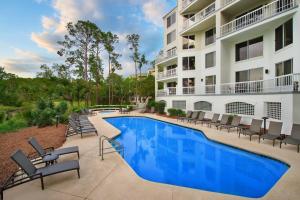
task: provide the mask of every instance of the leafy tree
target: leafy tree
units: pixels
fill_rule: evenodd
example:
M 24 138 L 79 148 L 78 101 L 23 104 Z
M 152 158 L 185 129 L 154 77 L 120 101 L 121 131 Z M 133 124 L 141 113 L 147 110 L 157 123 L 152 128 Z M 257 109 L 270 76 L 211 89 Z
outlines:
M 89 21 L 83 21 L 79 20 L 76 24 L 69 22 L 66 27 L 68 32 L 68 34 L 64 36 L 64 41 L 57 42 L 62 46 L 62 49 L 58 51 L 58 55 L 66 57 L 66 64 L 72 66 L 76 66 L 76 72 L 79 76 L 85 80 L 88 80 L 88 63 L 89 55 L 93 49 L 94 45 L 95 38 L 94 37 L 95 33 L 98 29 L 97 25 Z
M 6 80 L 16 78 L 18 77 L 14 74 L 5 72 L 5 71 L 4 67 L 1 67 L 0 65 L 0 80 Z
M 61 79 L 65 79 L 70 80 L 71 78 L 71 73 L 70 69 L 67 65 L 63 64 L 54 64 L 52 67 L 53 70 L 56 74 L 57 78 Z
M 37 77 L 42 78 L 50 79 L 54 77 L 54 73 L 52 69 L 50 68 L 52 67 L 50 67 L 45 64 L 44 64 L 40 66 L 41 72 L 39 72 L 37 73 Z
M 140 76 L 141 78 L 141 75 L 142 67 L 147 64 L 148 64 L 148 60 L 147 62 L 146 57 L 144 53 L 139 59 L 138 61 L 138 65 Z
M 135 98 L 137 104 L 137 94 L 138 90 L 137 83 L 137 66 L 140 59 L 138 58 L 140 57 L 139 50 L 139 44 L 140 36 L 137 34 L 130 34 L 132 35 L 127 35 L 127 41 L 129 45 L 129 49 L 132 51 L 132 55 L 130 56 L 134 63 L 135 71 L 135 76 L 136 80 L 135 87 Z

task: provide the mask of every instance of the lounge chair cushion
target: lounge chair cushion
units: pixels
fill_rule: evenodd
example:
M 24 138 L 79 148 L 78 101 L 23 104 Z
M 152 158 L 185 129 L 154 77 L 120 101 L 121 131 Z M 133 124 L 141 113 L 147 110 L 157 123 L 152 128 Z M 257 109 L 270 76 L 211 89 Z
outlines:
M 79 162 L 76 160 L 72 160 L 70 161 L 66 161 L 52 165 L 38 169 L 37 168 L 36 174 L 42 174 L 42 176 L 47 176 L 63 172 L 77 169 L 81 168 L 79 166 Z
M 52 152 L 51 153 L 59 155 L 61 155 L 73 153 L 78 153 L 79 151 L 79 150 L 78 146 L 72 146 L 74 147 L 69 147 L 58 149 L 57 149 Z
M 287 136 L 282 142 L 282 143 L 293 144 L 291 145 L 296 145 L 300 144 L 300 139 L 296 139 L 289 136 Z

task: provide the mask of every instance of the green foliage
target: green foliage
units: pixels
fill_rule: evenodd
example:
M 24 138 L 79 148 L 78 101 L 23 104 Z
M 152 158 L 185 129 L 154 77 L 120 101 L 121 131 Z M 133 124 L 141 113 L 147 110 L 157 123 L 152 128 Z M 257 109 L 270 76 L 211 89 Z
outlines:
M 149 102 L 148 100 L 147 106 L 146 104 L 147 109 L 151 109 L 152 107 L 156 107 L 156 102 L 154 100 L 150 100 Z
M 65 101 L 61 101 L 56 107 L 56 109 L 55 107 L 56 113 L 57 115 L 61 115 L 65 114 L 68 110 L 68 103 Z
M 25 119 L 19 116 L 16 116 L 0 124 L 0 133 L 4 133 L 13 132 L 23 128 L 27 127 L 28 124 L 27 123 Z
M 1 111 L 0 112 L 0 123 L 1 123 L 5 120 L 6 114 L 5 112 Z
M 179 109 L 169 108 L 171 109 L 168 109 L 169 116 L 173 117 L 176 116 L 182 117 L 185 116 L 185 112 L 183 110 Z
M 156 102 L 155 109 L 159 114 L 165 114 L 165 106 L 166 106 L 165 102 L 159 101 L 161 102 Z

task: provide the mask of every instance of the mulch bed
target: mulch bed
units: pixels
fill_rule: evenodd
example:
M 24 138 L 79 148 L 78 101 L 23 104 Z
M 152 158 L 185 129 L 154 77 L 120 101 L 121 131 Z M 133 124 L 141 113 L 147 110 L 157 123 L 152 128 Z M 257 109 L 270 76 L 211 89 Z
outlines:
M 54 126 L 42 128 L 32 127 L 23 129 L 17 132 L 4 134 L 0 134 L 0 186 L 17 170 L 17 166 L 10 158 L 11 154 L 18 149 L 20 149 L 26 153 L 26 154 L 30 154 L 35 153 L 34 149 L 28 144 L 27 140 L 31 137 L 35 137 L 38 141 L 44 148 L 51 147 L 57 148 L 62 146 L 65 141 L 65 137 L 66 125 L 59 125 L 57 128 Z

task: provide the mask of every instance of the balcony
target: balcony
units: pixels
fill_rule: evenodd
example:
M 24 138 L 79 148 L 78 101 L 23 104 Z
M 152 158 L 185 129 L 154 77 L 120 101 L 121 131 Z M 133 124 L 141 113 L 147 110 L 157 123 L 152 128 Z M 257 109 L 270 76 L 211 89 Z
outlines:
M 194 2 L 196 1 L 194 0 L 184 0 L 182 3 L 182 10 L 186 9 L 186 8 Z
M 159 72 L 157 78 L 158 81 L 170 79 L 178 77 L 177 76 L 177 68 L 172 69 L 168 70 L 167 70 L 163 72 Z
M 177 48 L 175 48 L 177 47 L 173 48 L 167 51 L 160 54 L 157 58 L 155 62 L 158 65 L 168 61 L 170 61 L 176 58 L 177 58 Z
M 170 87 L 165 89 L 159 90 L 157 91 L 157 95 L 158 97 L 169 96 L 173 96 L 177 94 L 177 92 L 176 94 L 177 88 L 175 87 Z
M 264 80 L 243 82 L 227 83 L 219 85 L 193 86 L 195 87 L 182 87 L 182 95 L 246 95 L 259 94 L 282 93 L 300 93 L 300 73 L 295 74 L 291 74 L 277 77 L 272 79 Z M 176 88 L 169 88 L 166 90 L 162 90 L 158 91 L 158 96 L 166 96 L 177 95 Z
M 222 3 L 222 7 L 224 7 L 234 2 L 235 1 L 237 0 L 223 0 Z
M 216 7 L 215 2 L 211 4 L 197 13 L 192 17 L 188 19 L 184 22 L 182 32 L 181 34 L 185 34 L 185 32 L 189 30 L 189 29 L 198 25 L 202 22 L 204 21 L 214 14 L 216 9 L 215 9 Z M 206 27 L 205 25 L 204 27 L 200 27 L 205 29 Z M 211 25 L 211 23 L 208 24 Z
M 221 37 L 223 37 L 230 34 L 235 32 L 246 28 L 263 21 L 268 19 L 279 15 L 293 9 L 297 7 L 297 0 L 288 0 L 290 1 L 282 0 L 276 0 L 253 11 L 230 22 L 221 26 Z

